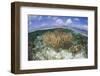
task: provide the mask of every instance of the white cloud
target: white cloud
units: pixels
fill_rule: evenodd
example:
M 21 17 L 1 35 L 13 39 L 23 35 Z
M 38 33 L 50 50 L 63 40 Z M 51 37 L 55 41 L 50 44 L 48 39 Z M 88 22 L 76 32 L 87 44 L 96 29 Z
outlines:
M 84 29 L 88 30 L 88 26 L 87 25 L 83 25 L 83 29 Z
M 64 25 L 64 21 L 61 19 L 57 19 L 56 21 L 56 25 L 60 26 L 59 25 L 61 26 Z
M 71 18 L 70 18 L 65 21 L 65 25 L 72 24 L 73 23 Z
M 88 26 L 86 25 L 78 25 L 78 28 L 85 30 L 89 29 L 88 28 Z
M 40 16 L 39 15 L 38 20 L 42 20 L 42 16 Z
M 86 25 L 81 25 L 79 26 L 78 27 L 78 28 L 84 30 L 88 30 L 88 26 Z
M 43 23 L 39 26 L 43 27 L 47 25 L 47 23 Z
M 74 18 L 75 21 L 80 21 L 80 19 L 78 18 Z
M 57 17 L 52 17 L 53 20 L 57 20 L 59 18 Z
M 73 27 L 84 30 L 88 30 L 88 26 L 86 25 L 71 25 L 71 27 Z

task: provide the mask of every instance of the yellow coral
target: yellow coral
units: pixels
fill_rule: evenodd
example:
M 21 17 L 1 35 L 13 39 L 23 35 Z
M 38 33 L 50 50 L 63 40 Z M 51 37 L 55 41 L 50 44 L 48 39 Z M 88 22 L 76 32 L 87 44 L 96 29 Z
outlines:
M 67 42 L 71 41 L 72 39 L 72 35 L 73 34 L 64 32 L 62 31 L 56 30 L 52 32 L 48 32 L 44 33 L 42 37 L 43 37 L 43 43 L 44 43 L 51 46 L 55 48 L 58 48 L 65 44 Z

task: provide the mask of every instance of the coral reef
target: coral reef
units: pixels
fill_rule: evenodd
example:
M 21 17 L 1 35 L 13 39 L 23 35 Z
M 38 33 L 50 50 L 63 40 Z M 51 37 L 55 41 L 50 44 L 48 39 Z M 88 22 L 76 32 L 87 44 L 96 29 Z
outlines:
M 87 55 L 87 37 L 85 37 L 80 34 L 73 33 L 73 32 L 67 29 L 52 29 L 54 30 L 37 31 L 30 34 L 29 35 L 29 47 L 28 45 L 29 49 L 28 48 L 29 52 L 29 60 L 50 60 L 65 59 L 74 59 L 85 58 L 89 57 Z

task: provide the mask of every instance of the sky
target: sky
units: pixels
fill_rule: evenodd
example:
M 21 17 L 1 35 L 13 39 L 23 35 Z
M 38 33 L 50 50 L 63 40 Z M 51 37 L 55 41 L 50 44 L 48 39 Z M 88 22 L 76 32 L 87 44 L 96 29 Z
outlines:
M 86 29 L 87 31 L 88 23 L 88 17 L 84 17 L 70 16 L 57 16 L 43 15 L 28 15 L 28 32 L 31 32 L 39 28 L 42 28 L 40 29 L 44 28 L 59 27 L 66 26 L 75 27 L 83 29 Z

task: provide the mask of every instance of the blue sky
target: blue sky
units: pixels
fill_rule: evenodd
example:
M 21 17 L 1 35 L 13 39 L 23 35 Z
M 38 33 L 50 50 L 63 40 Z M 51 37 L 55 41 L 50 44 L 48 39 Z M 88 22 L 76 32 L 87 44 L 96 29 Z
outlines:
M 76 27 L 84 29 L 87 29 L 88 25 L 88 17 L 83 17 L 69 16 L 56 16 L 42 15 L 28 15 L 28 32 L 30 32 L 35 29 L 48 27 L 48 28 L 57 26 L 55 27 L 57 27 L 61 26 L 59 27 L 63 26 L 67 26 Z

